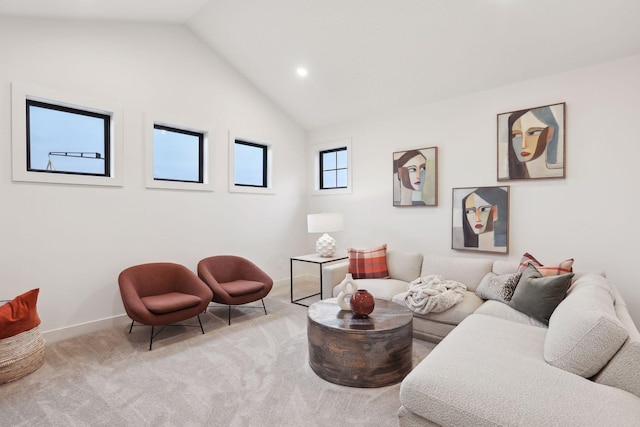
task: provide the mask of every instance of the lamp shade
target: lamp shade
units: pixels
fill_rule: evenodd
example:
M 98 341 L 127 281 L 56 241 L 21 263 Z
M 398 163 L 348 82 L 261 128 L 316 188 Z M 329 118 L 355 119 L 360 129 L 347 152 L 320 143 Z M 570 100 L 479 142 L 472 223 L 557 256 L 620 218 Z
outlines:
M 341 213 L 323 213 L 321 214 L 311 214 L 307 215 L 308 231 L 310 233 L 325 233 L 343 230 L 343 218 Z

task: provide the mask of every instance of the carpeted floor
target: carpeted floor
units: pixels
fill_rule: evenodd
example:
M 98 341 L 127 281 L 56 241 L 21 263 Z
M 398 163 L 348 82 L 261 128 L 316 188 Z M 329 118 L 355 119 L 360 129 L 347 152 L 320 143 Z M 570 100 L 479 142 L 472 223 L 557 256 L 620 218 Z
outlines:
M 17 381 L 0 386 L 0 426 L 7 426 L 347 426 L 396 426 L 400 384 L 381 388 L 363 389 L 340 386 L 321 380 L 309 367 L 306 334 L 306 308 L 289 303 L 288 288 L 275 289 L 265 300 L 269 314 L 265 316 L 261 309 L 241 308 L 232 310 L 232 326 L 226 324 L 227 307 L 210 307 L 207 313 L 201 316 L 206 334 L 202 335 L 199 328 L 175 327 L 165 329 L 154 341 L 153 351 L 148 351 L 149 327 L 136 327 L 130 335 L 126 325 L 48 345 L 45 352 L 45 364 L 37 371 Z M 413 355 L 414 365 L 424 358 L 434 345 L 414 338 Z

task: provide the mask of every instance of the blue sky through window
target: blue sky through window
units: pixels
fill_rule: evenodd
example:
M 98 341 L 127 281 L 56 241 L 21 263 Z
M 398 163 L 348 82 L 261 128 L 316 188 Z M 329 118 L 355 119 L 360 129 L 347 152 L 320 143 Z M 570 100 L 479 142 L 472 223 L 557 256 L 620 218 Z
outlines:
M 48 170 L 62 172 L 106 175 L 105 154 L 105 121 L 107 116 L 97 117 L 76 113 L 67 110 L 63 111 L 32 104 L 28 106 L 29 116 L 29 169 L 43 171 Z
M 266 153 L 266 147 L 253 144 L 251 145 L 236 141 L 234 157 L 235 185 L 241 185 L 265 187 L 267 184 L 264 178 L 265 169 L 264 162 L 264 157 Z
M 328 189 L 331 188 L 346 188 L 348 181 L 348 171 L 347 152 L 346 148 L 341 148 L 343 149 L 331 150 L 322 153 L 322 188 Z
M 202 134 L 180 132 L 163 127 L 154 127 L 153 138 L 153 157 L 154 179 L 183 181 L 194 182 L 202 182 L 200 175 L 201 168 L 200 161 L 201 140 Z

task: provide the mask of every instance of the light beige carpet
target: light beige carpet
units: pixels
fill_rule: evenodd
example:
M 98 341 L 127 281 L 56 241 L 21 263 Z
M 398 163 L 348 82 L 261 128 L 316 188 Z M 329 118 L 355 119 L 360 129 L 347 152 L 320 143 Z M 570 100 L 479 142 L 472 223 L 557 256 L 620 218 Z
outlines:
M 45 352 L 45 364 L 37 371 L 15 382 L 0 386 L 0 426 L 324 426 L 396 426 L 400 384 L 383 388 L 363 389 L 340 386 L 322 380 L 309 368 L 306 335 L 306 308 L 289 303 L 288 288 L 272 291 L 265 301 L 269 315 L 265 316 L 261 309 L 241 308 L 232 310 L 232 326 L 226 324 L 226 307 L 210 307 L 207 313 L 201 316 L 206 334 L 202 335 L 199 328 L 174 327 L 165 329 L 155 340 L 153 351 L 148 351 L 149 327 L 135 327 L 132 334 L 128 334 L 128 325 L 48 345 Z M 433 348 L 433 344 L 414 339 L 414 366 Z

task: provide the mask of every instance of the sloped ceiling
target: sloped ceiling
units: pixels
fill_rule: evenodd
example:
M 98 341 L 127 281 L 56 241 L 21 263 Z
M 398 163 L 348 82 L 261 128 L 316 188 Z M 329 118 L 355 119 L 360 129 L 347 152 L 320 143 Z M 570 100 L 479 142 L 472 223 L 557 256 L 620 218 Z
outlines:
M 582 67 L 640 53 L 640 0 L 362 0 L 0 0 L 0 15 L 172 23 L 186 26 L 306 129 L 313 129 L 400 108 L 409 107 Z M 309 71 L 307 78 L 300 78 L 295 71 L 301 65 Z

